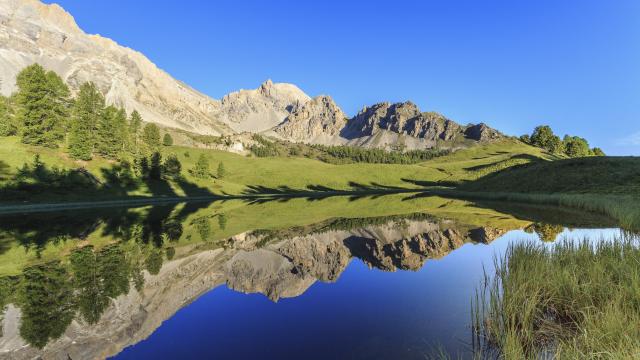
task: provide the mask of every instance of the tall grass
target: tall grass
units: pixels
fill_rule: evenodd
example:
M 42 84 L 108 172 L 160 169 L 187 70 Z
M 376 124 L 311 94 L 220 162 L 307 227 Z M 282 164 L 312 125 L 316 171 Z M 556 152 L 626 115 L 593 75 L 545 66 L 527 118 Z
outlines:
M 504 255 L 495 259 L 495 274 L 488 274 L 478 292 L 472 308 L 475 334 L 474 343 L 478 353 L 493 354 L 506 359 L 533 359 L 546 358 L 569 359 L 640 359 L 640 241 L 637 236 L 622 234 L 612 241 L 590 242 L 586 240 L 577 243 L 564 240 L 549 248 L 541 243 L 525 242 L 511 244 Z

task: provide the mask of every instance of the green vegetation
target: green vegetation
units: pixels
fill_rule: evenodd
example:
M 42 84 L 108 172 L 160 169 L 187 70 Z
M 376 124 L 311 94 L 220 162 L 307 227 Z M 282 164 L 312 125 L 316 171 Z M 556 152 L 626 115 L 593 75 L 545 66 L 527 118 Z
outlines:
M 583 158 L 536 162 L 526 165 L 516 167 L 486 176 L 477 181 L 466 184 L 461 188 L 467 190 L 478 190 L 490 192 L 558 193 L 578 193 L 636 195 L 640 195 L 640 157 L 589 157 Z
M 225 175 L 226 174 L 226 170 L 223 162 L 221 162 L 218 164 L 217 173 L 217 177 L 218 179 L 222 179 Z
M 166 146 L 172 146 L 173 144 L 173 139 L 170 134 L 166 133 L 165 134 L 163 138 L 163 145 Z
M 18 107 L 18 116 L 23 143 L 48 147 L 57 147 L 64 136 L 65 125 L 68 114 L 68 104 L 69 90 L 60 77 L 54 72 L 44 70 L 38 63 L 24 68 L 17 76 L 16 81 L 18 92 L 16 96 Z
M 201 153 L 196 164 L 192 171 L 192 175 L 196 177 L 196 178 L 203 179 L 207 178 L 210 176 L 209 167 L 209 161 L 206 155 Z
M 99 120 L 103 116 L 102 112 L 104 105 L 104 99 L 93 83 L 85 83 L 81 86 L 74 108 L 74 119 L 71 126 L 71 131 L 69 137 L 69 151 L 72 158 L 83 160 L 91 160 L 94 148 L 99 141 L 95 136 Z
M 160 131 L 156 124 L 149 123 L 144 126 L 142 137 L 143 142 L 149 147 L 152 151 L 157 150 L 160 145 Z
M 561 154 L 571 158 L 591 156 L 605 156 L 604 152 L 599 148 L 590 149 L 587 140 L 583 138 L 575 136 L 565 135 L 562 140 L 556 135 L 550 127 L 546 125 L 542 125 L 535 128 L 531 135 L 524 135 L 520 137 L 520 140 L 526 143 L 546 150 L 553 154 Z
M 640 354 L 640 287 L 640 250 L 637 239 L 622 236 L 611 242 L 599 242 L 595 245 L 587 241 L 577 244 L 567 241 L 558 243 L 551 248 L 532 243 L 516 243 L 510 246 L 504 256 L 496 261 L 496 271 L 494 276 L 487 279 L 476 300 L 474 323 L 481 349 L 479 353 L 497 350 L 503 359 L 536 359 L 553 354 L 556 359 L 634 359 Z
M 292 143 L 284 141 L 274 140 L 268 140 L 262 136 L 255 134 L 252 139 L 258 143 L 250 146 L 250 150 L 256 157 L 304 157 L 321 161 L 332 164 L 372 163 L 377 164 L 413 164 L 423 162 L 431 159 L 449 154 L 450 150 L 429 149 L 425 150 L 397 151 L 390 151 L 373 148 L 371 149 L 352 146 L 338 146 L 308 145 L 301 143 Z
M 623 227 L 635 230 L 640 229 L 640 209 L 637 205 L 640 194 L 640 158 L 632 157 L 586 157 L 588 158 L 567 159 L 555 161 L 542 161 L 511 168 L 485 176 L 477 180 L 464 183 L 456 191 L 455 195 L 470 198 L 541 203 L 572 207 L 607 215 L 617 220 Z

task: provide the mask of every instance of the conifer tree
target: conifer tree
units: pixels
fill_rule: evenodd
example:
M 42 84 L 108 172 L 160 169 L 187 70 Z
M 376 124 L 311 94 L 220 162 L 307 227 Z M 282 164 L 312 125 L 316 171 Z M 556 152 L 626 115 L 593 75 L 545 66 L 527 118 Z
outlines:
M 18 127 L 15 121 L 15 117 L 13 115 L 13 108 L 12 99 L 0 95 L 0 136 L 7 136 L 16 135 L 18 131 Z
M 140 114 L 135 109 L 131 114 L 129 122 L 129 129 L 128 129 L 132 151 L 133 153 L 137 152 L 139 147 L 138 140 L 139 134 L 142 124 L 142 118 Z
M 69 153 L 74 158 L 84 160 L 90 160 L 97 140 L 96 135 L 97 128 L 103 112 L 104 104 L 104 98 L 97 88 L 94 83 L 89 82 L 81 85 L 74 107 L 74 112 L 69 139 Z
M 56 73 L 51 71 L 47 72 L 37 63 L 24 68 L 17 76 L 16 83 L 18 87 L 17 104 L 19 109 L 18 118 L 21 124 L 22 142 L 28 144 L 50 147 L 57 147 L 64 136 L 64 120 L 67 115 L 67 111 L 69 92 L 68 88 Z
M 197 162 L 195 167 L 192 172 L 193 175 L 198 178 L 202 178 L 203 179 L 208 177 L 209 175 L 209 162 L 207 158 L 204 154 L 200 154 L 200 155 Z
M 100 114 L 96 128 L 96 152 L 102 156 L 113 159 L 116 158 L 122 142 L 117 126 L 118 109 L 113 106 L 107 106 L 101 114 Z
M 165 134 L 163 138 L 163 145 L 166 146 L 172 146 L 173 144 L 173 140 L 170 134 L 166 133 Z
M 144 126 L 142 137 L 143 142 L 149 147 L 151 151 L 155 151 L 160 145 L 160 132 L 158 126 L 152 123 L 150 123 Z
M 226 174 L 226 170 L 223 163 L 224 162 L 220 162 L 217 169 L 217 177 L 218 179 L 222 179 L 225 175 Z

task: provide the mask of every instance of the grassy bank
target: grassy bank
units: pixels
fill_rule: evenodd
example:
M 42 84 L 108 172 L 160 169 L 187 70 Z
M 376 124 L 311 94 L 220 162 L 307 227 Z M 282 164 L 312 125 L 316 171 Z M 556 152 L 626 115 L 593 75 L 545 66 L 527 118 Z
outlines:
M 549 194 L 527 193 L 488 192 L 472 191 L 447 190 L 439 190 L 434 193 L 446 196 L 463 199 L 473 200 L 502 201 L 550 205 L 575 208 L 581 210 L 597 213 L 607 216 L 615 220 L 624 228 L 637 231 L 640 227 L 640 207 L 638 207 L 638 197 L 630 195 L 581 194 L 569 194 L 555 193 Z
M 541 161 L 513 167 L 497 172 L 492 173 L 473 181 L 464 181 L 455 191 L 451 192 L 453 196 L 486 200 L 524 202 L 572 207 L 587 211 L 598 212 L 617 220 L 623 227 L 634 230 L 640 229 L 640 208 L 637 204 L 640 200 L 640 157 L 589 157 L 588 158 L 564 159 L 553 161 Z
M 30 195 L 27 200 L 31 202 L 56 201 L 79 201 L 88 197 L 92 200 L 122 198 L 134 196 L 185 196 L 190 189 L 197 188 L 216 194 L 244 194 L 257 192 L 319 189 L 348 190 L 367 188 L 421 188 L 428 185 L 451 184 L 477 179 L 489 173 L 549 156 L 540 150 L 514 140 L 505 140 L 498 142 L 476 146 L 425 162 L 414 164 L 381 164 L 359 163 L 337 165 L 298 156 L 272 157 L 260 158 L 235 154 L 223 151 L 175 146 L 162 147 L 163 158 L 174 153 L 182 165 L 182 174 L 188 187 L 170 180 L 157 184 L 140 181 L 128 189 L 103 189 L 91 192 L 80 189 L 58 193 L 46 192 L 40 195 Z M 23 164 L 32 162 L 35 155 L 39 155 L 45 165 L 64 169 L 87 168 L 98 180 L 105 180 L 105 173 L 110 173 L 117 164 L 113 161 L 97 158 L 88 162 L 73 161 L 60 149 L 50 149 L 25 145 L 16 137 L 0 137 L 0 187 L 12 178 Z M 192 176 L 190 172 L 196 165 L 201 154 L 208 159 L 212 175 L 203 179 Z M 226 170 L 224 177 L 218 178 L 214 172 L 221 162 Z
M 474 322 L 480 353 L 496 353 L 505 359 L 547 358 L 551 355 L 558 359 L 637 359 L 640 355 L 640 252 L 637 239 L 621 235 L 616 241 L 592 243 L 585 241 L 579 244 L 563 241 L 549 248 L 539 243 L 515 243 L 509 247 L 504 257 L 496 260 L 496 271 L 482 287 L 474 305 Z

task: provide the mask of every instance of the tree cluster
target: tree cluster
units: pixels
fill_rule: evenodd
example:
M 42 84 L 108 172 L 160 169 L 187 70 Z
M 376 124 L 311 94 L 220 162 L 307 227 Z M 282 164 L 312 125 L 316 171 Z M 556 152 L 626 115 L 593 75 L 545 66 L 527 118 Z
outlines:
M 551 153 L 565 155 L 572 158 L 578 157 L 597 156 L 605 156 L 604 152 L 598 147 L 590 148 L 587 140 L 583 138 L 576 136 L 565 135 L 563 139 L 556 135 L 550 127 L 546 125 L 542 125 L 537 127 L 536 127 L 531 135 L 524 135 L 520 137 L 520 140 L 530 145 L 544 149 Z
M 105 104 L 105 97 L 94 83 L 88 82 L 81 85 L 75 98 L 72 97 L 68 87 L 55 72 L 46 70 L 37 63 L 23 69 L 16 77 L 17 92 L 9 98 L 0 97 L 0 136 L 20 135 L 22 143 L 53 148 L 65 146 L 70 156 L 78 160 L 91 160 L 95 155 L 109 159 L 126 160 L 149 155 L 159 150 L 160 145 L 171 146 L 174 142 L 169 134 L 165 134 L 161 144 L 160 128 L 153 124 L 143 125 L 143 119 L 137 111 L 133 111 L 129 117 L 123 108 Z

